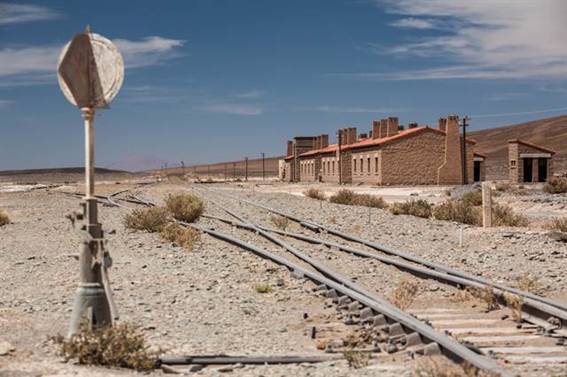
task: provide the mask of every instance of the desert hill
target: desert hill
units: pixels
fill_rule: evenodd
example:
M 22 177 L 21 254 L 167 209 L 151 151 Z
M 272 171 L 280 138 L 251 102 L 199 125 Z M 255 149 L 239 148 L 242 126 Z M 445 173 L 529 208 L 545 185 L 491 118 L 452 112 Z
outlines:
M 501 179 L 507 179 L 507 173 L 508 140 L 513 139 L 518 139 L 537 144 L 555 151 L 554 160 L 554 169 L 556 173 L 567 173 L 567 115 L 565 115 L 518 124 L 470 132 L 469 136 L 477 141 L 476 150 L 487 155 L 486 168 L 486 180 Z

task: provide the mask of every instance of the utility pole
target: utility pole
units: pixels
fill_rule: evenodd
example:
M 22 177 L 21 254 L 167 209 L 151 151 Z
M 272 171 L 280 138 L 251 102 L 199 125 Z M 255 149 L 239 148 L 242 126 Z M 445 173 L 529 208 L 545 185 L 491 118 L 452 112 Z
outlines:
M 236 164 L 237 163 L 233 162 L 233 178 L 236 179 Z
M 462 119 L 462 123 L 461 126 L 463 130 L 462 137 L 462 169 L 463 185 L 469 184 L 468 183 L 467 170 L 467 162 L 466 141 L 466 128 L 470 125 L 467 123 L 469 119 L 467 115 Z
M 168 174 L 168 164 L 166 163 L 164 165 L 165 173 L 165 177 L 167 180 Z
M 265 153 L 263 152 L 261 153 L 262 157 L 262 180 L 265 180 Z
M 183 161 L 181 161 L 182 173 L 183 178 L 185 175 L 185 165 Z
M 245 157 L 245 181 L 248 181 L 248 157 Z
M 340 129 L 337 133 L 338 154 L 338 169 L 339 181 L 339 185 L 343 184 L 342 183 L 342 155 L 341 151 L 342 141 L 342 133 Z

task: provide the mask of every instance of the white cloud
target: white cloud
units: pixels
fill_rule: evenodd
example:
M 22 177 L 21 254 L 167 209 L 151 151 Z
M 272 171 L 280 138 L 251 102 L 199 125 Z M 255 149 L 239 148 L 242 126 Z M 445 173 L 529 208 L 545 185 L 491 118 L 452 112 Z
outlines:
M 236 94 L 235 97 L 240 98 L 246 98 L 244 99 L 251 98 L 257 98 L 261 97 L 265 95 L 265 92 L 261 90 L 256 89 Z
M 202 107 L 202 110 L 209 112 L 226 114 L 241 115 L 260 115 L 263 113 L 263 109 L 259 106 L 238 104 L 225 103 L 223 104 L 213 104 Z
M 4 25 L 37 21 L 54 19 L 60 17 L 59 13 L 45 7 L 36 5 L 20 4 L 4 3 L 0 3 L 0 25 Z
M 567 30 L 565 19 L 567 12 L 567 2 L 563 0 L 543 0 L 533 1 L 527 0 L 505 1 L 481 0 L 376 0 L 378 4 L 385 5 L 390 12 L 404 16 L 399 21 L 410 18 L 425 21 L 437 25 L 450 25 L 448 29 L 443 29 L 442 35 L 422 38 L 412 42 L 384 49 L 382 53 L 406 56 L 431 57 L 440 57 L 453 64 L 445 67 L 392 74 L 379 74 L 394 80 L 429 79 L 480 78 L 496 79 L 501 78 L 567 78 L 567 45 L 564 41 Z
M 17 48 L 8 48 L 0 49 L 0 75 L 3 79 L 1 86 L 7 86 L 11 82 L 13 86 L 19 86 L 50 83 L 56 82 L 55 75 L 58 59 L 62 46 L 37 46 Z M 134 41 L 123 39 L 118 39 L 114 41 L 122 52 L 127 68 L 136 68 L 159 64 L 169 59 L 179 56 L 177 50 L 183 45 L 184 41 L 152 36 L 138 41 Z
M 322 106 L 319 106 L 309 110 L 313 110 L 321 112 L 346 113 L 385 113 L 397 111 L 401 109 L 383 108 L 371 108 L 357 107 L 353 107 L 331 106 L 326 105 Z
M 8 107 L 14 104 L 16 102 L 12 100 L 10 100 L 0 99 L 0 109 L 3 109 Z
M 437 27 L 434 21 L 430 19 L 407 18 L 403 18 L 390 23 L 391 26 L 402 28 L 428 29 L 433 29 Z
M 121 52 L 125 62 L 126 67 L 132 68 L 160 64 L 162 61 L 181 56 L 178 52 L 177 48 L 182 47 L 185 42 L 182 40 L 164 38 L 157 36 L 149 36 L 140 41 L 134 41 L 123 39 L 115 39 L 113 41 Z

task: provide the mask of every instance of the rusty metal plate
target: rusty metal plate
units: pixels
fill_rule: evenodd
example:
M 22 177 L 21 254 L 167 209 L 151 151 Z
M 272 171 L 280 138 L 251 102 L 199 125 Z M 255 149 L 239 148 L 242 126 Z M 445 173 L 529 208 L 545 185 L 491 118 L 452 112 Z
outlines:
M 58 79 L 60 87 L 67 100 L 79 108 L 88 107 L 96 108 L 105 107 L 112 101 L 117 94 L 123 82 L 124 76 L 124 65 L 122 57 L 115 45 L 108 39 L 96 33 L 79 33 L 63 49 L 59 57 L 58 74 Z

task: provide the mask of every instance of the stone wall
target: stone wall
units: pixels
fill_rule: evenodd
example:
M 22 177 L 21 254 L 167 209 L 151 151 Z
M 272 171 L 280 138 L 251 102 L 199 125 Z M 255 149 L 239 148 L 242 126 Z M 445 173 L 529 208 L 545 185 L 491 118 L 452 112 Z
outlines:
M 322 175 L 322 181 L 325 182 L 335 182 L 335 183 L 339 181 L 338 168 L 338 159 L 336 154 L 326 154 L 321 157 Z
M 379 185 L 382 183 L 381 172 L 381 159 L 382 151 L 379 149 L 367 149 L 362 151 L 356 150 L 352 152 L 351 164 L 352 166 L 352 183 L 367 183 Z

